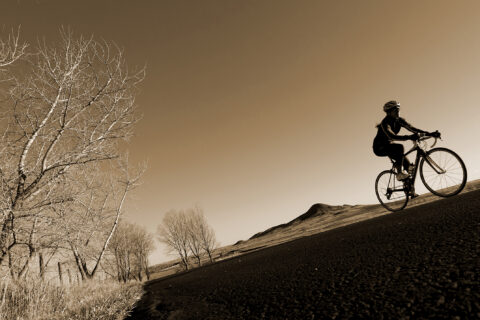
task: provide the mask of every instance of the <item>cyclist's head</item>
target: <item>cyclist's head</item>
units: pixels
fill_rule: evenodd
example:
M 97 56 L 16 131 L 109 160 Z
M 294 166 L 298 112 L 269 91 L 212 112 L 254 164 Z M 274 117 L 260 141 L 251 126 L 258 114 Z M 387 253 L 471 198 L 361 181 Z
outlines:
M 400 108 L 400 104 L 397 101 L 393 100 L 392 101 L 388 101 L 388 102 L 384 104 L 383 108 L 384 112 L 388 113 L 393 110 L 398 110 Z

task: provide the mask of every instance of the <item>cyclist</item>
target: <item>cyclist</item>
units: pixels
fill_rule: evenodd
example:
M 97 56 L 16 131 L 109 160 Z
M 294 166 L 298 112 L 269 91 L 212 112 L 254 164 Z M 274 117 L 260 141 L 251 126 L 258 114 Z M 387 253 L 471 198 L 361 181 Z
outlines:
M 378 156 L 387 156 L 393 160 L 394 160 L 397 171 L 397 180 L 401 181 L 409 177 L 410 162 L 404 155 L 404 148 L 402 144 L 394 143 L 392 142 L 396 140 L 404 141 L 409 140 L 417 141 L 421 134 L 428 134 L 428 132 L 418 129 L 412 126 L 399 116 L 400 104 L 396 101 L 393 100 L 386 103 L 383 107 L 384 112 L 387 114 L 380 124 L 377 125 L 378 130 L 373 142 L 373 151 Z M 410 135 L 397 135 L 402 127 L 413 133 Z M 402 165 L 407 172 L 408 173 L 403 172 Z

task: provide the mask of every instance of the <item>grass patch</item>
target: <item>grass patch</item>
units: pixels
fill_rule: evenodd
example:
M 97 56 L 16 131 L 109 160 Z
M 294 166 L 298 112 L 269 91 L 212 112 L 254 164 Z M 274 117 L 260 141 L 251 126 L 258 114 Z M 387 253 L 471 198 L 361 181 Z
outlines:
M 112 320 L 123 319 L 133 308 L 135 303 L 141 298 L 143 291 L 141 283 L 135 282 L 125 284 L 112 281 L 88 281 L 77 286 L 67 287 L 55 285 L 40 281 L 17 281 L 5 280 L 0 283 L 0 318 L 5 319 L 28 320 L 52 320 L 69 319 L 82 320 L 99 319 Z

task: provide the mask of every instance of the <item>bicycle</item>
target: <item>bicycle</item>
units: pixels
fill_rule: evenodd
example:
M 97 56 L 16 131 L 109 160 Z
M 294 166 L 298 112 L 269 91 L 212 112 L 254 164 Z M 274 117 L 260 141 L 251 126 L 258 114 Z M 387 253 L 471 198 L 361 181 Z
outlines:
M 382 206 L 391 211 L 399 211 L 405 208 L 410 198 L 412 199 L 416 196 L 414 186 L 418 170 L 419 170 L 421 179 L 426 188 L 432 193 L 441 197 L 450 197 L 456 195 L 462 191 L 466 184 L 467 176 L 467 171 L 463 160 L 453 151 L 449 149 L 441 147 L 434 148 L 441 134 L 437 131 L 432 133 L 423 135 L 419 139 L 414 141 L 414 146 L 404 156 L 416 152 L 416 156 L 415 161 L 409 170 L 410 177 L 397 182 L 395 164 L 392 159 L 392 168 L 381 172 L 376 178 L 375 187 L 376 195 Z M 428 147 L 427 139 L 435 138 L 434 143 Z

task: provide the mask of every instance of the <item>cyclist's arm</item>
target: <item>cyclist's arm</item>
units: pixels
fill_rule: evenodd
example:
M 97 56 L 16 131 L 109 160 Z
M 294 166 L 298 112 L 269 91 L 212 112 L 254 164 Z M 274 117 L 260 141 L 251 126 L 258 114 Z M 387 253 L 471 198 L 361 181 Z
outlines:
M 390 126 L 391 125 L 385 124 L 383 122 L 379 124 L 381 125 L 380 126 L 387 137 L 391 140 L 395 140 L 406 141 L 410 139 L 410 136 L 398 135 L 393 132 Z
M 402 126 L 403 127 L 409 131 L 413 133 L 420 133 L 427 134 L 428 132 L 414 127 L 402 118 L 400 118 L 400 122 Z

